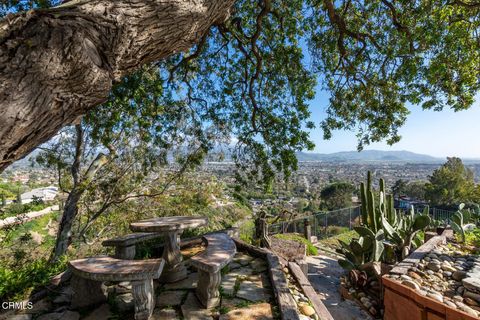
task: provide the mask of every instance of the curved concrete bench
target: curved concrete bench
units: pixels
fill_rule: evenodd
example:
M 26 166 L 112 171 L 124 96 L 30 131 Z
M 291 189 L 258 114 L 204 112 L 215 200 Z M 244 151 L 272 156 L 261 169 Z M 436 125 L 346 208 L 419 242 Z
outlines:
M 164 259 L 136 260 L 122 260 L 106 256 L 101 256 L 83 259 L 75 260 L 69 262 L 70 267 L 74 276 L 71 281 L 71 285 L 75 294 L 72 303 L 72 307 L 81 307 L 101 302 L 105 300 L 105 295 L 101 287 L 103 281 L 130 281 L 132 285 L 132 293 L 134 298 L 135 312 L 135 320 L 145 320 L 149 319 L 153 312 L 155 301 L 153 279 L 158 279 L 164 267 Z
M 220 301 L 220 297 L 219 288 L 221 280 L 221 269 L 231 262 L 236 252 L 236 246 L 232 239 L 225 233 L 218 233 L 202 236 L 203 240 L 207 243 L 207 247 L 205 251 L 195 256 L 190 259 L 190 264 L 197 269 L 199 273 L 199 277 L 196 294 L 203 306 L 207 308 L 211 308 L 217 306 Z
M 126 235 L 111 239 L 106 240 L 102 242 L 102 246 L 111 246 L 115 247 L 115 253 L 114 258 L 120 259 L 133 260 L 135 256 L 136 250 L 136 244 L 142 242 L 161 237 L 164 236 L 160 233 L 134 233 Z

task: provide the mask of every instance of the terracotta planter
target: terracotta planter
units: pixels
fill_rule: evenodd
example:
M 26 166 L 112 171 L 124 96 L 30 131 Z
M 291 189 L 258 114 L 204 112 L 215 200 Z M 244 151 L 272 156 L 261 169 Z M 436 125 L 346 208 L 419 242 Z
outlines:
M 419 320 L 423 319 L 434 320 L 477 320 L 479 319 L 457 309 L 454 309 L 440 302 L 419 294 L 415 290 L 405 286 L 398 282 L 389 278 L 383 277 L 382 281 L 384 288 L 384 320 Z

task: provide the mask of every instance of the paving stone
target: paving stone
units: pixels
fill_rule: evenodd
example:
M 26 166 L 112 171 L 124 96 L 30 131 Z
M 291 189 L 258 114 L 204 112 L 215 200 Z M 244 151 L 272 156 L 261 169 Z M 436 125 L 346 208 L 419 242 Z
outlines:
M 198 278 L 198 274 L 199 273 L 196 272 L 189 274 L 187 278 L 177 282 L 171 283 L 164 285 L 164 288 L 168 290 L 189 289 L 193 289 L 197 287 Z
M 44 298 L 33 304 L 33 308 L 31 309 L 24 309 L 20 311 L 19 312 L 19 313 L 24 314 L 34 314 L 43 313 L 52 309 L 52 306 L 50 302 L 45 298 Z
M 174 309 L 155 309 L 150 320 L 179 320 L 180 318 L 177 313 Z
M 254 258 L 246 254 L 242 253 L 237 253 L 237 254 L 234 258 L 234 262 L 236 262 L 243 266 L 245 266 L 249 264 Z
M 464 278 L 462 281 L 464 287 L 469 290 L 471 291 L 478 292 L 480 293 L 480 278 L 468 277 L 469 278 Z
M 234 291 L 236 282 L 237 276 L 233 274 L 228 274 L 222 277 L 222 279 L 221 286 L 223 290 L 223 293 L 227 295 L 232 296 L 234 295 Z
M 242 265 L 241 264 L 234 261 L 233 261 L 228 265 L 229 269 L 230 270 L 234 270 L 240 268 Z
M 112 313 L 110 311 L 110 306 L 107 304 L 103 304 L 97 308 L 90 313 L 89 313 L 87 317 L 86 317 L 81 320 L 107 320 L 112 317 Z
M 258 258 L 254 260 L 250 264 L 255 273 L 261 273 L 267 270 L 267 264 L 265 260 Z
M 157 298 L 156 302 L 156 306 L 161 307 L 165 307 L 169 306 L 172 307 L 181 305 L 181 303 L 187 292 L 185 291 L 178 290 L 176 291 L 165 291 L 161 293 L 160 294 Z
M 245 278 L 251 276 L 254 270 L 249 267 L 242 267 L 242 268 L 235 270 L 229 273 L 229 275 L 233 275 L 237 277 L 240 277 Z
M 203 308 L 193 292 L 190 292 L 187 297 L 187 298 L 181 307 L 183 318 L 190 320 L 212 320 L 211 311 Z
M 4 319 L 13 320 L 30 320 L 32 319 L 32 315 L 30 314 L 20 314 L 18 315 L 13 315 L 6 318 Z
M 230 310 L 235 309 L 233 308 L 238 308 L 238 306 L 246 303 L 246 301 L 242 299 L 236 298 L 230 299 L 226 298 L 222 298 L 221 305 L 221 306 L 229 309 Z
M 77 312 L 75 312 L 67 310 L 67 311 L 55 313 L 50 313 L 42 315 L 41 316 L 36 319 L 38 320 L 79 320 L 81 315 Z
M 266 297 L 264 293 L 264 289 L 261 285 L 261 283 L 249 281 L 243 281 L 240 285 L 239 289 L 237 292 L 236 296 L 243 299 L 253 302 L 264 301 L 266 300 Z
M 235 309 L 219 317 L 219 320 L 245 320 L 249 319 L 262 320 L 272 320 L 273 316 L 271 310 L 271 305 L 267 303 L 260 303 L 262 304 L 250 305 L 249 304 L 248 308 Z

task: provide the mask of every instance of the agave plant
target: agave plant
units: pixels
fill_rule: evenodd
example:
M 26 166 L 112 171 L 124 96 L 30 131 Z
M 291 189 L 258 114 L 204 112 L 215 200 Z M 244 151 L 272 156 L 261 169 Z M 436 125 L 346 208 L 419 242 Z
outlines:
M 425 208 L 422 214 L 416 214 L 412 206 L 409 214 L 402 215 L 397 219 L 397 223 L 392 225 L 386 218 L 382 217 L 382 225 L 388 239 L 392 241 L 396 246 L 396 251 L 400 256 L 402 260 L 410 253 L 413 245 L 417 247 L 421 245 L 422 241 L 417 235 L 419 231 L 425 230 L 430 224 L 431 220 L 428 214 L 428 207 Z
M 379 230 L 377 233 L 373 233 L 370 229 L 360 226 L 353 229 L 361 236 L 357 239 L 353 239 L 348 245 L 346 242 L 339 240 L 341 248 L 336 251 L 343 255 L 345 259 L 339 259 L 338 263 L 346 270 L 358 269 L 362 265 L 368 262 L 381 260 L 384 247 L 383 240 L 385 239 L 383 230 Z

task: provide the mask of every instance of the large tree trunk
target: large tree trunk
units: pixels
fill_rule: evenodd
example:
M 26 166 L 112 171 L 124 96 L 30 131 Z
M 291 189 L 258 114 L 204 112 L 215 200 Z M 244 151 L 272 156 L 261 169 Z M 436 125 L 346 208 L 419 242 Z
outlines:
M 62 127 L 72 122 L 91 108 L 105 101 L 113 83 L 144 64 L 162 59 L 189 48 L 200 39 L 211 26 L 226 19 L 234 0 L 73 0 L 61 6 L 45 10 L 30 11 L 5 17 L 0 23 L 0 172 L 12 162 L 26 155 L 37 146 L 50 138 Z

